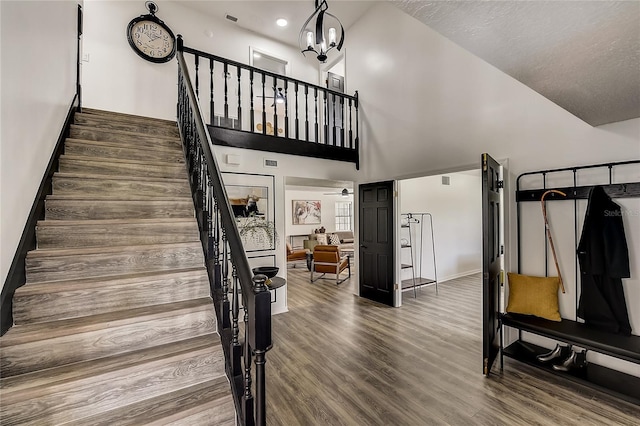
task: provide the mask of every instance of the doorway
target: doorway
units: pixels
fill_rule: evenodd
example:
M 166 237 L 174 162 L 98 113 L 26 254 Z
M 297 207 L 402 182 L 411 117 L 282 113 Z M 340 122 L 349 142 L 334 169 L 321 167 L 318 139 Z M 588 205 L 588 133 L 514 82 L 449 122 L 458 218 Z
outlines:
M 399 181 L 399 211 L 401 219 L 398 228 L 398 263 L 405 266 L 399 269 L 398 282 L 402 283 L 401 298 L 442 297 L 444 294 L 436 294 L 436 285 L 459 278 L 480 273 L 482 265 L 481 186 L 482 182 L 481 168 L 471 170 L 409 179 Z M 411 214 L 409 220 L 407 214 Z

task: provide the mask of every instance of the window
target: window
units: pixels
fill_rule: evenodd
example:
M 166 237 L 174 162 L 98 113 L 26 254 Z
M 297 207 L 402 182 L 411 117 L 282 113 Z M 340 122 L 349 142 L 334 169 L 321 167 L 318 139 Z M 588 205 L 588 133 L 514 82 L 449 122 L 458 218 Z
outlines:
M 352 230 L 352 202 L 335 202 L 335 231 L 345 231 Z

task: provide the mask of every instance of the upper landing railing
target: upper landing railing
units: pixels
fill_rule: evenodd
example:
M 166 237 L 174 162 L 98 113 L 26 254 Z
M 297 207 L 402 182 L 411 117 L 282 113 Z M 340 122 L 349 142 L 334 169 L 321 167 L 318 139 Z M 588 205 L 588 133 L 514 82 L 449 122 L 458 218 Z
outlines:
M 223 145 L 352 162 L 359 168 L 359 109 L 357 92 L 352 96 L 292 78 L 263 70 L 184 46 L 181 36 L 178 36 L 178 50 L 182 52 L 194 81 L 195 91 L 205 118 L 208 122 L 214 143 Z M 237 131 L 245 133 L 241 137 Z

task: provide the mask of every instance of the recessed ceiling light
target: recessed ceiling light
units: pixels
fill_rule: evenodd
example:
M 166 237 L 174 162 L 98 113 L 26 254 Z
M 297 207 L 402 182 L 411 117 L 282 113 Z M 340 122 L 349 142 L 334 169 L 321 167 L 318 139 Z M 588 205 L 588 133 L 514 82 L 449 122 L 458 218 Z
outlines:
M 254 58 L 260 58 L 261 56 L 261 54 L 256 52 L 254 52 L 253 55 Z
M 288 25 L 288 21 L 286 19 L 282 18 L 278 18 L 276 21 L 276 24 L 281 27 L 284 27 Z

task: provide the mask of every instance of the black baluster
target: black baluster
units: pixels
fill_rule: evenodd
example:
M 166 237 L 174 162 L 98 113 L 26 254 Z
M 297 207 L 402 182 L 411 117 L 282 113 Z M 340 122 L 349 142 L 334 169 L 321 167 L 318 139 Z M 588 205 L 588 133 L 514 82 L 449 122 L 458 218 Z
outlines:
M 326 90 L 322 92 L 324 92 L 323 101 L 323 112 L 324 122 L 323 126 L 324 132 L 324 143 L 328 145 L 329 143 L 330 145 L 329 130 L 329 124 L 328 103 L 327 96 L 328 94 Z
M 345 102 L 344 101 L 344 97 L 340 95 L 340 113 L 341 111 L 340 117 L 341 121 L 340 134 L 340 145 L 341 147 L 345 147 L 345 128 L 344 123 L 346 115 L 346 113 L 344 109 Z
M 299 141 L 299 118 L 298 97 L 298 83 L 297 81 L 293 84 L 295 84 L 295 114 L 295 139 Z
M 199 98 L 199 56 L 195 54 L 195 89 L 196 97 Z
M 262 133 L 266 135 L 266 117 L 265 86 L 265 75 L 266 74 L 262 73 Z
M 274 119 L 274 136 L 278 136 L 278 120 L 277 109 L 278 101 L 277 103 L 278 98 L 277 79 L 278 78 L 273 77 L 273 83 L 274 95 L 273 99 Z
M 236 66 L 237 72 L 237 79 L 238 87 L 237 85 L 238 99 L 238 106 L 237 117 L 236 126 L 234 126 L 234 128 L 242 130 L 241 120 L 242 118 L 241 97 L 241 70 L 240 66 Z
M 236 267 L 234 263 L 233 268 L 233 274 L 234 284 L 232 296 L 232 349 L 231 366 L 232 376 L 235 377 L 242 374 L 241 358 L 242 356 L 242 348 L 239 341 L 239 300 L 240 296 L 239 287 L 240 284 L 238 278 Z
M 222 314 L 223 318 L 222 321 L 224 330 L 230 328 L 230 320 L 229 316 L 230 312 L 230 305 L 228 297 L 229 287 L 229 250 L 227 242 L 226 230 L 222 226 L 222 248 L 223 252 L 222 261 L 222 289 L 223 293 L 222 302 Z
M 209 59 L 210 65 L 210 123 L 208 124 L 214 125 L 214 116 L 215 118 L 214 111 L 214 80 L 213 76 L 214 72 L 214 62 L 212 58 Z
M 353 148 L 353 140 L 352 121 L 352 100 L 350 97 L 348 102 L 349 110 L 349 148 Z
M 308 85 L 305 84 L 305 139 L 308 143 L 309 141 L 309 123 L 308 114 L 309 110 L 308 103 Z
M 243 305 L 244 315 L 244 325 L 245 323 L 244 331 L 245 335 L 244 344 L 244 365 L 245 369 L 244 374 L 244 392 L 242 398 L 243 402 L 242 406 L 243 410 L 243 418 L 245 419 L 245 423 L 250 424 L 252 423 L 254 418 L 253 407 L 253 398 L 251 390 L 252 380 L 251 374 L 252 352 L 250 345 L 249 331 L 251 327 L 249 325 L 249 317 L 247 307 Z
M 315 117 L 315 142 L 318 143 L 319 141 L 319 134 L 318 115 L 318 99 L 317 101 L 318 96 L 318 92 L 317 87 L 314 87 L 314 97 Z
M 288 106 L 288 81 L 284 80 L 284 101 L 285 115 L 284 120 L 285 134 L 285 138 L 289 138 L 289 127 Z
M 332 145 L 338 146 L 337 139 L 336 118 L 336 111 L 335 94 L 331 92 L 332 100 L 332 118 L 333 122 L 332 123 L 332 137 L 333 135 Z
M 355 101 L 356 117 L 355 122 L 356 128 L 355 147 L 356 153 L 356 169 L 359 170 L 359 112 L 358 91 L 356 91 L 355 94 Z
M 228 127 L 228 117 L 229 119 L 228 112 L 228 65 L 225 61 L 224 66 L 224 109 L 225 127 Z
M 255 127 L 254 108 L 254 101 L 253 80 L 253 70 L 250 70 L 250 121 L 251 127 L 250 131 L 253 132 L 255 131 Z

